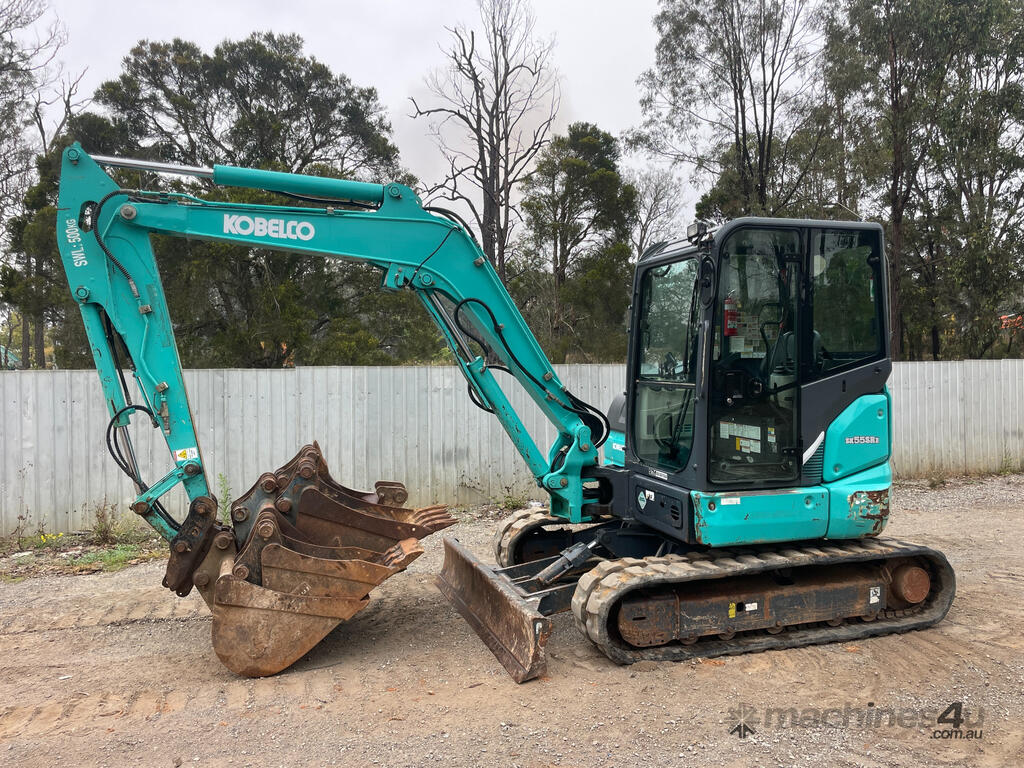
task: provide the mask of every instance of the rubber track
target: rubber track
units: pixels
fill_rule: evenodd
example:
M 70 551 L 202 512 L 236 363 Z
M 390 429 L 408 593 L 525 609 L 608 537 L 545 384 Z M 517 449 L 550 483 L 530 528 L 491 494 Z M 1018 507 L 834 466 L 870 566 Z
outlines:
M 772 549 L 714 550 L 682 556 L 627 558 L 603 562 L 579 579 L 570 607 L 577 627 L 611 659 L 621 665 L 644 660 L 682 660 L 796 647 L 831 642 L 839 642 L 924 628 L 939 622 L 948 612 L 955 593 L 955 576 L 944 554 L 923 546 L 892 539 L 866 539 L 857 541 L 778 545 Z M 922 603 L 907 609 L 882 611 L 874 621 L 847 623 L 834 628 L 823 624 L 792 625 L 777 635 L 758 630 L 738 633 L 733 639 L 703 638 L 691 646 L 674 643 L 656 647 L 638 648 L 626 644 L 608 629 L 617 619 L 617 606 L 628 593 L 641 588 L 647 589 L 703 580 L 752 575 L 781 569 L 818 565 L 834 565 L 905 557 L 926 558 L 932 572 L 932 590 Z
M 512 561 L 512 553 L 517 540 L 522 536 L 539 527 L 547 525 L 554 525 L 566 522 L 549 514 L 545 508 L 527 508 L 517 510 L 499 526 L 494 535 L 493 540 L 494 555 L 498 566 L 503 568 L 518 564 Z

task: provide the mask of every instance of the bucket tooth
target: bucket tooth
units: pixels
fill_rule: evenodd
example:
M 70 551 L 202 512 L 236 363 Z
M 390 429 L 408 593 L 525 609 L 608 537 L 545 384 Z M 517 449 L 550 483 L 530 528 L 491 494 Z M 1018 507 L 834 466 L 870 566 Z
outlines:
M 551 631 L 551 622 L 514 591 L 490 569 L 477 560 L 468 550 L 451 537 L 444 537 L 445 556 L 442 570 L 436 580 L 437 586 L 474 630 L 517 683 L 543 675 L 546 670 L 545 646 Z
M 394 516 L 384 516 L 351 506 L 318 488 L 307 488 L 302 494 L 296 509 L 295 527 L 310 540 L 333 546 L 355 546 L 378 551 L 385 551 L 399 541 L 410 538 L 421 539 L 456 522 L 447 512 L 429 520 L 430 525 L 421 525 L 414 522 L 419 511 L 402 508 L 390 508 Z

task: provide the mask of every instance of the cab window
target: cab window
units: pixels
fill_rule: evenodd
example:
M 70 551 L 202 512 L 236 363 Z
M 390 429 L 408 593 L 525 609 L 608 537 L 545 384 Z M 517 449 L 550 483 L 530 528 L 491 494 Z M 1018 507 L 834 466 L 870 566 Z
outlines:
M 846 369 L 883 356 L 883 347 L 881 313 L 883 309 L 879 235 L 874 230 L 814 230 L 811 239 L 811 278 L 813 311 L 812 360 L 810 378 L 820 378 L 840 369 Z

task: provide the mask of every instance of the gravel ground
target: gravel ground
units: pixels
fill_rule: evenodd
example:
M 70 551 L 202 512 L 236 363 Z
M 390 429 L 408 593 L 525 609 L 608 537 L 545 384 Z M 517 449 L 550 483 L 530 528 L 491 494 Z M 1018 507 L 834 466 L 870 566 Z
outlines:
M 942 549 L 958 573 L 958 595 L 946 620 L 930 630 L 847 643 L 692 662 L 615 666 L 579 637 L 568 616 L 556 616 L 547 677 L 517 687 L 431 583 L 441 561 L 440 537 L 426 540 L 427 554 L 376 590 L 370 607 L 337 629 L 293 668 L 273 678 L 250 680 L 235 677 L 219 664 L 209 645 L 210 616 L 198 596 L 178 600 L 161 587 L 162 563 L 146 563 L 118 573 L 40 577 L 0 586 L 0 764 L 271 766 L 277 765 L 486 766 L 883 766 L 1024 765 L 1024 640 L 1024 544 L 1024 475 L 951 481 L 935 489 L 922 482 L 899 484 L 888 534 Z M 450 532 L 487 560 L 494 517 L 468 516 Z M 935 739 L 936 719 L 952 702 L 960 702 L 976 739 Z M 733 732 L 740 716 L 754 729 L 744 739 Z

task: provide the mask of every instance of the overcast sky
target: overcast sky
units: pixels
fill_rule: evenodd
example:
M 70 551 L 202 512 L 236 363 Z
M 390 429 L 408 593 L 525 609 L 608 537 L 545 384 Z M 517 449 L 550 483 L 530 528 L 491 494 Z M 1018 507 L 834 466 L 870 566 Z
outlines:
M 83 92 L 91 93 L 100 82 L 119 75 L 121 59 L 139 39 L 168 40 L 176 36 L 195 42 L 208 51 L 224 39 L 241 39 L 257 29 L 302 35 L 307 51 L 338 72 L 347 74 L 356 85 L 375 85 L 391 119 L 404 164 L 425 181 L 438 178 L 444 169 L 423 120 L 411 120 L 408 96 L 424 94 L 423 76 L 443 63 L 441 48 L 449 39 L 445 28 L 461 22 L 471 26 L 478 19 L 475 0 L 376 0 L 369 2 L 314 0 L 177 0 L 173 2 L 83 2 L 79 0 L 51 0 L 51 6 L 68 31 L 68 42 L 61 55 L 68 70 L 76 72 L 86 69 Z M 539 37 L 555 37 L 554 61 L 560 73 L 562 96 L 558 129 L 576 120 L 587 120 L 614 134 L 640 122 L 636 78 L 652 64 L 656 35 L 651 24 L 658 0 L 533 0 Z

